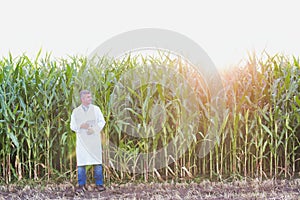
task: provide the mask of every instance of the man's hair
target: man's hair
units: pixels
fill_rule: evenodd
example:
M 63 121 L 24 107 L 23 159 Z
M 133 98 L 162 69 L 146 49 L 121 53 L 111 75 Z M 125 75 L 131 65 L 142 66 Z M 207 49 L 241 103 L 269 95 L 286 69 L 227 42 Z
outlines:
M 81 90 L 80 93 L 80 98 L 84 97 L 83 96 L 87 94 L 91 94 L 92 93 L 88 90 Z

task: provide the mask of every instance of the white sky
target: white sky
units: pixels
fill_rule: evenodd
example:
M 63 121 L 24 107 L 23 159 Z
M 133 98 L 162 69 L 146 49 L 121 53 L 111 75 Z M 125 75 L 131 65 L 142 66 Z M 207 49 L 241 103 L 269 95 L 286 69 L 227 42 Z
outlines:
M 25 53 L 33 58 L 41 47 L 44 53 L 51 51 L 54 57 L 65 57 L 69 55 L 88 55 L 100 44 L 115 35 L 128 31 L 141 28 L 160 28 L 172 30 L 181 33 L 198 43 L 206 52 L 218 67 L 226 67 L 236 64 L 254 50 L 259 54 L 265 49 L 269 54 L 282 53 L 298 56 L 300 55 L 300 11 L 297 0 L 200 0 L 147 0 L 108 0 L 104 1 L 98 0 L 7 0 L 0 0 L 0 57 L 7 56 L 9 51 L 15 56 Z

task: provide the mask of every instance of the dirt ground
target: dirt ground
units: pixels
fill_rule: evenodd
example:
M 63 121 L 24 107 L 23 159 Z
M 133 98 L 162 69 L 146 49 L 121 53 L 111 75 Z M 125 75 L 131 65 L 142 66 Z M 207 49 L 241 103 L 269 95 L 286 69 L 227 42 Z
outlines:
M 138 184 L 130 183 L 119 185 L 113 184 L 107 187 L 107 190 L 101 193 L 93 191 L 93 185 L 89 185 L 86 192 L 81 195 L 75 195 L 73 185 L 69 183 L 59 184 L 53 184 L 21 187 L 13 184 L 7 185 L 0 185 L 0 199 L 81 199 L 160 199 L 240 199 L 270 199 L 274 200 L 285 199 L 293 199 L 300 200 L 300 179 L 296 179 L 292 180 L 283 180 L 277 181 L 271 180 L 259 182 L 255 180 L 249 181 L 240 181 L 227 183 L 223 182 L 217 182 L 203 181 L 200 183 L 178 183 L 174 184 L 168 183 L 156 183 Z

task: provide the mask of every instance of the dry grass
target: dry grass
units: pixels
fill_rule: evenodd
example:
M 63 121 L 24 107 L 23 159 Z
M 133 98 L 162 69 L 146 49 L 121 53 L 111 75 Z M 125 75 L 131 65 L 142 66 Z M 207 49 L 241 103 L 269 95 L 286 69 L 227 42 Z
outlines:
M 273 180 L 259 181 L 255 180 L 249 181 L 221 182 L 202 181 L 201 183 L 178 183 L 174 184 L 170 183 L 157 183 L 141 184 L 129 183 L 120 185 L 114 184 L 108 186 L 106 191 L 99 193 L 93 191 L 93 185 L 90 185 L 84 195 L 80 196 L 74 195 L 74 187 L 71 183 L 57 184 L 48 184 L 45 186 L 37 185 L 33 187 L 29 186 L 20 186 L 12 184 L 0 186 L 0 199 L 274 199 L 299 199 L 300 193 L 300 179 L 288 180 Z

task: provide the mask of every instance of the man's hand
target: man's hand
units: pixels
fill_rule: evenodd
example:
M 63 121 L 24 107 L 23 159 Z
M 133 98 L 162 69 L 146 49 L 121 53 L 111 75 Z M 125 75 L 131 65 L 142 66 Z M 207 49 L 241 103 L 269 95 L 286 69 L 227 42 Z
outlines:
M 84 123 L 80 125 L 80 128 L 83 129 L 88 129 L 89 128 L 89 124 L 88 123 Z
M 90 126 L 87 131 L 88 134 L 93 134 L 94 132 L 94 131 Z

